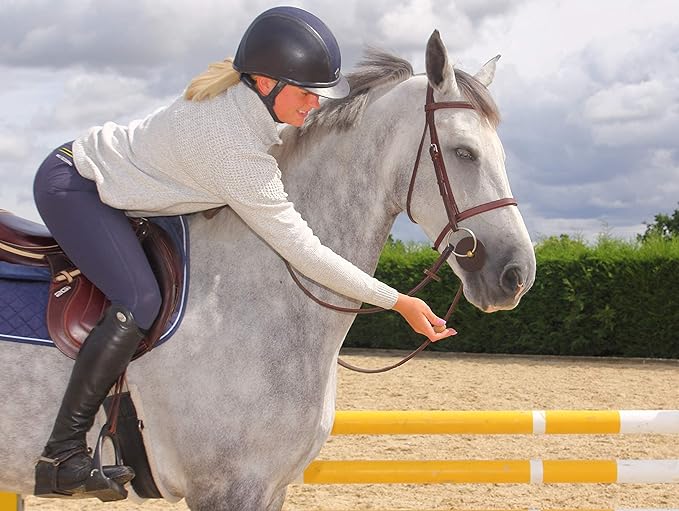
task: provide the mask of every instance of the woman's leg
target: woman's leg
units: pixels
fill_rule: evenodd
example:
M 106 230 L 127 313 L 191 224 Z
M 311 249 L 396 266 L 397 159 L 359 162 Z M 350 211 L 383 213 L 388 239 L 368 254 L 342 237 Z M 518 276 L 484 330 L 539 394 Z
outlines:
M 142 329 L 149 329 L 157 316 L 161 303 L 161 296 L 157 282 L 145 254 L 125 213 L 101 202 L 94 182 L 79 175 L 70 156 L 70 143 L 52 152 L 41 166 L 35 178 L 34 193 L 37 207 L 43 220 L 58 243 L 71 260 L 92 283 L 105 294 L 112 303 L 125 306 L 134 316 L 136 322 Z
M 111 301 L 112 305 L 87 337 L 76 359 L 52 432 L 36 469 L 35 495 L 50 496 L 68 495 L 85 491 L 85 484 L 92 472 L 92 461 L 87 451 L 86 435 L 93 423 L 95 415 L 113 383 L 125 369 L 143 336 L 142 328 L 150 328 L 160 305 L 160 292 L 145 255 L 124 213 L 101 203 L 94 183 L 81 177 L 73 167 L 69 144 L 54 152 L 46 159 L 36 175 L 34 190 L 37 205 L 43 219 L 57 241 L 74 263 Z M 114 467 L 107 475 L 121 483 L 129 481 L 135 474 L 127 467 Z

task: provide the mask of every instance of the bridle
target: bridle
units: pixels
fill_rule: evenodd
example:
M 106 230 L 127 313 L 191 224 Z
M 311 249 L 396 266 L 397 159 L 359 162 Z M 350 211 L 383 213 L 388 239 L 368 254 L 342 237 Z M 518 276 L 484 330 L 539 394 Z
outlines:
M 450 256 L 454 255 L 462 268 L 467 271 L 472 272 L 480 270 L 485 262 L 485 247 L 472 230 L 458 225 L 463 220 L 501 207 L 517 205 L 517 201 L 512 197 L 503 198 L 488 202 L 460 211 L 454 197 L 441 150 L 435 122 L 435 111 L 441 109 L 475 109 L 471 103 L 463 101 L 443 102 L 435 102 L 432 87 L 428 84 L 425 107 L 425 124 L 413 169 L 407 197 L 406 211 L 411 221 L 417 223 L 411 214 L 411 202 L 427 131 L 431 134 L 429 150 L 448 221 L 435 240 L 433 249 L 438 251 L 445 239 L 446 246 L 434 264 L 424 271 L 425 275 L 421 282 L 406 294 L 412 296 L 433 280 L 441 281 L 437 273 Z M 316 297 L 302 284 L 289 263 L 284 261 L 294 281 L 307 296 L 320 305 L 336 311 L 360 314 L 368 314 L 385 310 L 379 307 L 363 308 L 350 308 L 340 307 L 323 301 Z M 417 349 L 395 364 L 377 369 L 363 369 L 352 365 L 338 358 L 338 363 L 346 368 L 363 373 L 376 373 L 388 371 L 405 363 L 427 347 L 432 342 L 428 339 Z M 462 282 L 444 318 L 448 322 L 462 295 Z M 454 246 L 449 241 L 449 235 L 462 230 L 470 235 L 463 238 Z
M 433 95 L 433 88 L 428 84 L 425 108 L 425 124 L 412 174 L 407 197 L 406 211 L 411 221 L 417 223 L 412 215 L 411 204 L 417 173 L 427 131 L 430 133 L 430 142 L 429 151 L 433 164 L 440 192 L 448 219 L 448 223 L 439 234 L 432 247 L 436 251 L 449 234 L 462 230 L 468 232 L 470 237 L 462 239 L 451 253 L 456 256 L 458 262 L 462 268 L 468 271 L 479 271 L 485 261 L 485 248 L 473 231 L 468 228 L 459 226 L 460 222 L 473 216 L 499 208 L 512 205 L 516 206 L 517 202 L 513 197 L 499 199 L 482 204 L 460 212 L 454 197 L 441 150 L 434 116 L 435 110 L 450 108 L 475 110 L 471 103 L 462 101 L 446 102 L 435 102 Z

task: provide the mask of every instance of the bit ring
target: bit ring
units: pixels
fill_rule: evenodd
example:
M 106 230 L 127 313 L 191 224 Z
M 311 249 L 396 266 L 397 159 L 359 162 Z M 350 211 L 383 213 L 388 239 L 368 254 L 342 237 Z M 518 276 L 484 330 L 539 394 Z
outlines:
M 452 254 L 460 258 L 470 258 L 474 257 L 477 249 L 478 243 L 477 238 L 473 231 L 465 227 L 458 227 L 458 230 L 463 230 L 469 233 L 473 240 L 473 247 L 467 253 L 463 254 L 456 253 L 453 248 Z M 449 247 L 450 243 L 449 237 L 454 231 L 451 230 L 448 234 L 445 239 Z

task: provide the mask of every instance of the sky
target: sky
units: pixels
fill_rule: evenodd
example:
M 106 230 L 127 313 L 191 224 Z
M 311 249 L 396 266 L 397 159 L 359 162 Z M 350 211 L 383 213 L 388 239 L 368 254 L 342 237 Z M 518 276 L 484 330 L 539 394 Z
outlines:
M 416 72 L 423 72 L 425 43 L 434 29 L 439 30 L 455 66 L 473 74 L 492 56 L 502 54 L 491 90 L 503 119 L 498 131 L 507 155 L 506 167 L 513 191 L 533 241 L 564 233 L 593 241 L 603 234 L 631 240 L 659 213 L 672 213 L 679 205 L 679 0 L 344 0 L 288 1 L 312 12 L 328 23 L 342 49 L 344 72 L 352 70 L 366 45 L 382 48 L 410 60 Z M 253 0 L 4 0 L 0 23 L 0 207 L 39 222 L 31 191 L 33 175 L 44 157 L 59 144 L 82 134 L 90 127 L 110 120 L 125 124 L 171 101 L 207 64 L 232 56 L 245 29 L 258 13 L 281 2 Z M 391 233 L 401 240 L 425 241 L 422 232 L 401 215 Z

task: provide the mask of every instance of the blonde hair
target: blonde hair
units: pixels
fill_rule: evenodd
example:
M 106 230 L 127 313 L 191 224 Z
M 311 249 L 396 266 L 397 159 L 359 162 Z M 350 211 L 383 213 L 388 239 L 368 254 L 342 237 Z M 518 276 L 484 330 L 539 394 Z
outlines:
M 240 73 L 233 68 L 233 59 L 227 59 L 221 62 L 216 62 L 209 65 L 207 70 L 192 79 L 184 94 L 185 99 L 189 100 L 200 101 L 206 99 L 211 99 L 240 81 Z

